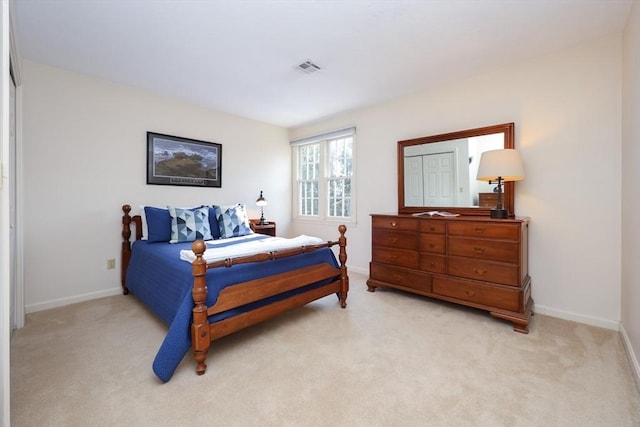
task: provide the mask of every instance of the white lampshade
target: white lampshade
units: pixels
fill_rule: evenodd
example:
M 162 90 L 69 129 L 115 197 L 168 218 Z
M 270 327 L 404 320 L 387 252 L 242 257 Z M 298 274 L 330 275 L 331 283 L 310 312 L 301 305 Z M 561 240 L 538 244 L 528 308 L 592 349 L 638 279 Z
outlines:
M 484 181 L 497 181 L 499 177 L 503 181 L 518 181 L 524 179 L 524 170 L 522 160 L 519 152 L 514 149 L 500 149 L 483 152 L 480 159 L 477 177 L 477 180 Z

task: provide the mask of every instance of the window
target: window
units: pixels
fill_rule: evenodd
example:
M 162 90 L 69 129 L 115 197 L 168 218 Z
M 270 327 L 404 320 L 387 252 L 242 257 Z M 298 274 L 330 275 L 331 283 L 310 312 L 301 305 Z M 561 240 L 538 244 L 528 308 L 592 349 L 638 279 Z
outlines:
M 302 218 L 326 220 L 342 220 L 355 218 L 354 205 L 354 190 L 353 186 L 354 174 L 354 166 L 353 161 L 355 128 L 347 129 L 292 142 L 294 169 L 294 214 L 296 218 Z

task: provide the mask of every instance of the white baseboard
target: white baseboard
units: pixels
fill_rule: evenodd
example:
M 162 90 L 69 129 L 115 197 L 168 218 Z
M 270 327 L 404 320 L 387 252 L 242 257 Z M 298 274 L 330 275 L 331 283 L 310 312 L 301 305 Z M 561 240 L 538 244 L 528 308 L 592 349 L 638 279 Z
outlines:
M 112 288 L 112 289 L 88 293 L 65 298 L 61 298 L 43 302 L 25 306 L 26 314 L 64 306 L 76 303 L 114 295 L 122 294 L 122 287 Z
M 623 324 L 621 322 L 620 327 L 620 331 L 629 362 L 638 388 L 640 392 L 640 365 L 636 354 L 635 353 L 625 329 Z
M 539 305 L 534 303 L 534 312 L 549 316 L 563 319 L 598 327 L 619 331 L 621 322 L 612 320 L 599 318 L 555 309 Z

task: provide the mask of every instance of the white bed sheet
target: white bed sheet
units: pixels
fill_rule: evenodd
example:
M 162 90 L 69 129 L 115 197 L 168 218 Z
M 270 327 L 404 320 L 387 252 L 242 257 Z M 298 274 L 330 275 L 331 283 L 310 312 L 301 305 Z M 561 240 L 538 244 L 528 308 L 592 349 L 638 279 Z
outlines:
M 270 237 L 260 240 L 246 241 L 244 243 L 221 247 L 219 246 L 233 240 L 242 241 L 253 235 L 219 240 L 207 241 L 207 248 L 203 256 L 204 260 L 208 263 L 235 257 L 245 256 L 268 252 L 319 244 L 324 242 L 321 238 L 305 235 L 301 235 L 294 238 Z M 192 250 L 180 250 L 180 259 L 192 263 L 195 259 L 195 255 Z

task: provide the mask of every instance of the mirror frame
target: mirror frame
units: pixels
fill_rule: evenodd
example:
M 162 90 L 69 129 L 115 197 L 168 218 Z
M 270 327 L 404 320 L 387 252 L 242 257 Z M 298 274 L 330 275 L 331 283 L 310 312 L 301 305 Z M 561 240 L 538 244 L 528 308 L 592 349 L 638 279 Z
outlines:
M 476 206 L 464 207 L 432 206 L 405 206 L 404 183 L 404 148 L 410 146 L 432 143 L 478 136 L 500 133 L 504 133 L 504 148 L 509 149 L 515 148 L 514 127 L 514 123 L 501 124 L 435 135 L 400 141 L 397 142 L 398 168 L 398 214 L 409 214 L 435 210 L 439 210 L 466 215 L 489 216 L 491 208 L 481 208 Z M 515 209 L 514 196 L 514 182 L 505 182 L 503 185 L 503 205 L 508 210 L 510 217 L 514 216 Z

